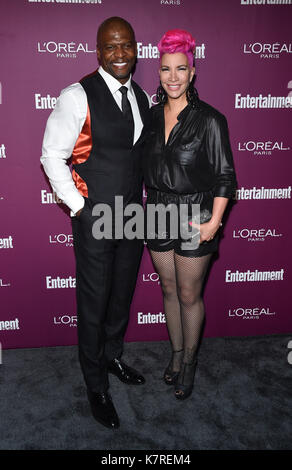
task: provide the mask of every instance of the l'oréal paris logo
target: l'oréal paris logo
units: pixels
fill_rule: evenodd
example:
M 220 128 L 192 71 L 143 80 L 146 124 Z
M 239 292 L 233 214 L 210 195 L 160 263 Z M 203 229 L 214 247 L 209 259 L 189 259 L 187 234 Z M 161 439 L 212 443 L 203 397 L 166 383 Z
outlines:
M 282 142 L 264 141 L 255 141 L 249 140 L 251 141 L 238 142 L 238 151 L 243 152 L 247 152 L 250 154 L 257 156 L 267 156 L 272 155 L 272 152 L 277 151 L 289 151 L 290 147 L 286 145 Z
M 147 273 L 149 274 L 143 273 L 142 278 L 143 282 L 158 282 L 156 283 L 160 284 L 160 281 L 159 274 L 155 272 L 151 273 Z
M 182 1 L 183 0 L 160 0 L 160 4 L 166 6 L 168 6 L 181 5 Z
M 60 234 L 49 235 L 49 243 L 52 244 L 60 246 L 72 247 L 73 245 L 73 235 L 71 234 L 64 234 L 60 233 Z
M 54 325 L 58 325 L 59 326 L 63 325 L 71 327 L 76 327 L 77 325 L 77 316 L 75 315 L 69 315 L 65 314 L 63 315 L 59 315 L 54 317 Z
M 257 56 L 261 59 L 278 59 L 282 56 L 288 54 L 292 54 L 292 43 L 264 43 L 257 42 L 253 43 L 248 44 L 246 42 L 243 46 L 243 50 L 244 54 L 251 54 Z
M 238 308 L 233 308 L 228 310 L 228 317 L 231 318 L 240 318 L 244 320 L 257 320 L 261 318 L 265 318 L 276 315 L 276 312 L 274 312 L 268 307 L 254 307 L 250 308 L 242 307 L 236 307 Z
M 0 288 L 3 287 L 10 287 L 11 285 L 10 283 L 6 283 L 8 282 L 0 278 Z
M 88 43 L 64 42 L 46 41 L 42 42 L 37 42 L 37 53 L 44 53 L 55 54 L 57 58 L 76 58 L 79 53 L 95 53 L 97 49 L 91 50 L 89 47 Z
M 283 234 L 277 232 L 275 228 L 243 228 L 239 229 L 233 230 L 233 238 L 239 240 L 244 240 L 253 242 L 264 241 L 268 239 L 275 239 L 283 236 L 281 235 Z

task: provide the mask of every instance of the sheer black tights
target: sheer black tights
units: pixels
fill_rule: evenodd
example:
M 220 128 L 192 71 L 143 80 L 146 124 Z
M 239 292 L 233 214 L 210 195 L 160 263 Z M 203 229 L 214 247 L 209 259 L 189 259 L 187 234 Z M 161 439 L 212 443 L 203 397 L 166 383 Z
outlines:
M 204 305 L 201 295 L 202 285 L 212 254 L 196 258 L 184 257 L 176 254 L 173 250 L 165 252 L 156 252 L 151 250 L 151 255 L 155 268 L 159 275 L 163 293 L 164 307 L 168 331 L 173 352 L 174 351 L 183 351 L 183 353 L 173 355 L 172 367 L 174 371 L 178 371 L 180 366 L 180 361 L 189 364 L 194 361 L 197 351 L 202 325 L 204 318 Z

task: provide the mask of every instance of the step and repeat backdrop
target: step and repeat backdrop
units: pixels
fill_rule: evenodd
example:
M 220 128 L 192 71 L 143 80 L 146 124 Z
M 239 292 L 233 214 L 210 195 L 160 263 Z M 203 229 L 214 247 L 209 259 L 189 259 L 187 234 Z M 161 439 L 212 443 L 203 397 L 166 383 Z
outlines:
M 134 28 L 138 45 L 138 59 L 134 78 L 151 97 L 155 105 L 159 63 L 157 43 L 166 30 L 178 27 L 190 31 L 196 40 L 196 86 L 202 99 L 221 111 L 227 117 L 238 180 L 238 189 L 224 223 L 219 253 L 214 259 L 204 291 L 206 310 L 205 336 L 237 336 L 290 333 L 292 329 L 291 310 L 291 211 L 292 137 L 291 128 L 292 106 L 292 39 L 291 35 L 292 1 L 251 0 L 45 0 L 1 0 L 0 86 L 0 342 L 3 348 L 18 348 L 76 344 L 75 259 L 69 212 L 53 193 L 40 164 L 42 140 L 46 122 L 62 89 L 98 68 L 95 47 L 97 26 L 109 16 L 121 16 L 128 20 Z M 168 338 L 163 309 L 160 282 L 145 246 L 126 337 L 127 341 L 163 340 Z

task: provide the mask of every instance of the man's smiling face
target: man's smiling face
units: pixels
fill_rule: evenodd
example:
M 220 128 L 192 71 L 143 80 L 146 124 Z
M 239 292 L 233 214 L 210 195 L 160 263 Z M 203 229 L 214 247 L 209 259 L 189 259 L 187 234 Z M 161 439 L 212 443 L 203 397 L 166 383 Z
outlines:
M 131 71 L 135 63 L 137 55 L 137 47 L 135 39 L 131 30 L 126 27 L 126 25 L 116 22 L 118 23 L 111 24 L 101 31 L 98 39 L 97 50 L 97 55 L 99 62 L 103 69 L 123 84 L 129 79 Z

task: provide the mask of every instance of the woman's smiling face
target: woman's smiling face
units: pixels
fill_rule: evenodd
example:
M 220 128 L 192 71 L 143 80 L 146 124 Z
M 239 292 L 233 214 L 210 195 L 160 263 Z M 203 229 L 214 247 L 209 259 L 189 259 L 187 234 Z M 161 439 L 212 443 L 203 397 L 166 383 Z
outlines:
M 181 97 L 186 94 L 187 89 L 194 75 L 195 71 L 194 67 L 190 68 L 187 56 L 180 52 L 170 54 L 168 53 L 163 54 L 159 71 L 160 78 L 161 84 L 170 99 L 177 99 Z

